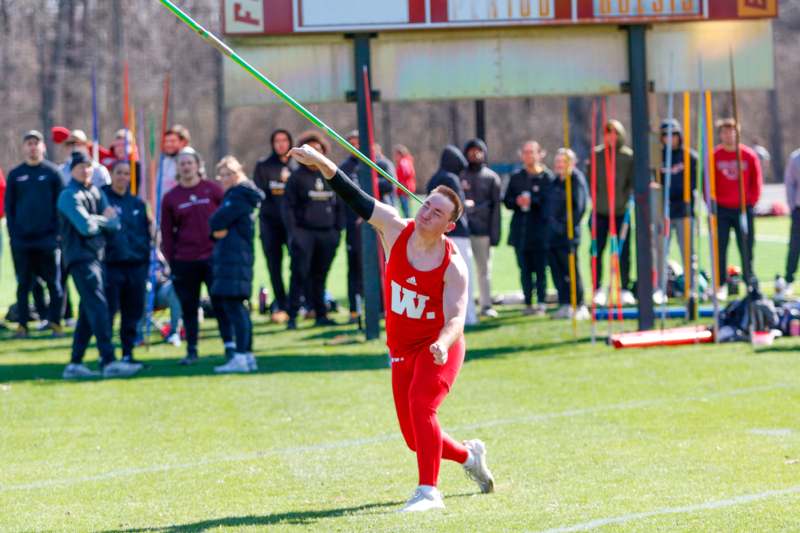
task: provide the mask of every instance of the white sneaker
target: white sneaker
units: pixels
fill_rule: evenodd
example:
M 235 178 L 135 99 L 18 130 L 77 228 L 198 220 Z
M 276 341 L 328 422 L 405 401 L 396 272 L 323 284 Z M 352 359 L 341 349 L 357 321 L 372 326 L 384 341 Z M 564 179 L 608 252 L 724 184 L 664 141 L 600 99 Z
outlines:
M 665 304 L 667 300 L 665 296 L 663 291 L 660 289 L 658 289 L 654 291 L 653 296 L 653 300 L 654 304 L 659 305 Z
M 474 440 L 465 441 L 464 444 L 470 452 L 470 457 L 467 462 L 463 464 L 464 470 L 468 477 L 477 483 L 482 493 L 490 493 L 494 491 L 494 479 L 486 461 L 486 449 L 485 445 L 481 440 L 473 439 Z
M 489 307 L 482 310 L 481 315 L 482 317 L 491 318 L 496 318 L 499 316 L 497 311 L 494 309 L 490 307 Z
M 720 287 L 720 288 L 717 292 L 717 299 L 721 301 L 726 301 L 728 298 L 728 289 L 726 285 L 724 285 Z
M 535 316 L 545 316 L 546 314 L 547 308 L 546 304 L 537 304 L 536 308 L 535 309 Z
M 100 372 L 93 371 L 84 365 L 82 364 L 69 363 L 65 368 L 62 375 L 62 379 L 77 379 L 97 377 L 101 376 Z
M 175 347 L 180 347 L 181 345 L 181 341 L 180 334 L 176 332 L 171 334 L 171 335 L 167 337 L 166 342 L 173 345 Z
M 594 304 L 599 307 L 605 307 L 607 303 L 607 295 L 603 289 L 599 289 L 594 293 L 593 300 Z
M 258 366 L 257 361 L 253 353 L 247 353 L 245 354 L 247 358 L 248 368 L 250 372 L 254 372 L 258 371 Z
M 572 309 L 570 305 L 563 305 L 558 308 L 558 310 L 553 314 L 552 318 L 557 319 L 566 319 L 571 318 L 572 314 Z
M 399 512 L 421 512 L 445 508 L 441 494 L 436 487 L 424 486 L 420 486 L 415 491 L 411 498 L 407 501 L 405 505 Z
M 106 378 L 129 377 L 134 375 L 141 371 L 144 365 L 137 363 L 129 363 L 122 361 L 114 361 L 103 367 L 103 377 Z
M 575 317 L 576 320 L 581 321 L 587 320 L 591 318 L 591 316 L 587 306 L 583 305 L 578 308 Z
M 249 373 L 250 371 L 247 355 L 243 353 L 236 353 L 228 362 L 223 365 L 214 367 L 214 372 L 219 374 L 234 373 Z
M 789 296 L 793 293 L 793 284 L 787 282 L 782 276 L 777 276 L 775 282 L 775 297 L 785 298 Z
M 632 292 L 628 290 L 621 290 L 621 296 L 622 304 L 626 306 L 634 305 L 636 304 L 636 300 Z

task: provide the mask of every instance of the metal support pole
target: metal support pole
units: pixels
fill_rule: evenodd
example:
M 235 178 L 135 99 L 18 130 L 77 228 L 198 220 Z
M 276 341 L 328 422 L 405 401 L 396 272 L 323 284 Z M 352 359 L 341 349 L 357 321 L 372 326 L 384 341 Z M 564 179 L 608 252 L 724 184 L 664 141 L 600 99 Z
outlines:
M 648 103 L 648 85 L 646 55 L 646 26 L 642 25 L 627 26 L 632 136 L 632 146 L 634 154 L 634 193 L 636 201 L 636 218 L 637 296 L 639 304 L 639 330 L 653 329 L 655 320 L 653 301 L 653 281 L 651 276 L 653 262 L 650 230 L 651 214 L 649 210 L 650 162 L 648 145 L 650 129 Z
M 486 132 L 485 109 L 485 100 L 475 100 L 475 110 L 476 132 L 476 137 L 481 140 L 486 141 Z
M 378 261 L 378 242 L 376 233 L 370 225 L 363 223 L 361 227 L 362 235 L 362 262 L 364 301 L 365 331 L 367 340 L 376 339 L 380 334 L 380 310 L 381 294 L 380 277 Z M 363 72 L 365 66 L 371 74 L 370 43 L 370 34 L 356 34 L 353 39 L 355 59 L 355 79 L 360 150 L 363 154 L 370 156 L 369 144 L 367 103 Z M 371 169 L 366 165 L 360 163 L 358 177 L 360 187 L 366 191 L 373 191 Z

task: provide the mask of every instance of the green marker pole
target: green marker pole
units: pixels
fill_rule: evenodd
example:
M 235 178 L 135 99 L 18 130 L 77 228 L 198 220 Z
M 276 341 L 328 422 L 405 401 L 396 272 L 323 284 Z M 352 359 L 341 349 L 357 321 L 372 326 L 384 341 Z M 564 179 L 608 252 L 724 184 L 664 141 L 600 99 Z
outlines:
M 334 140 L 345 149 L 399 188 L 415 200 L 421 204 L 422 200 L 388 173 L 353 146 L 344 138 L 332 129 L 307 109 L 237 54 L 233 49 L 194 20 L 170 0 L 160 0 L 161 3 L 202 38 L 249 73 L 257 80 L 296 111 Z

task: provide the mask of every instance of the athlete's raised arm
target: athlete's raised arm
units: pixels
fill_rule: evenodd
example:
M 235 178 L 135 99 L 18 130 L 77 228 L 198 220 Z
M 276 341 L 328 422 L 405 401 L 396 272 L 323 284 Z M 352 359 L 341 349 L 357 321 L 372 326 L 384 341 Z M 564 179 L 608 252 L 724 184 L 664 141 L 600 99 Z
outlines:
M 361 217 L 382 234 L 386 245 L 390 248 L 408 222 L 400 216 L 396 208 L 377 200 L 362 190 L 354 183 L 327 157 L 308 145 L 291 149 L 289 156 L 301 164 L 318 169 L 326 179 L 333 190 Z
M 463 334 L 468 300 L 467 282 L 468 278 L 467 267 L 461 254 L 454 253 L 451 257 L 451 261 L 445 273 L 443 302 L 445 323 L 441 330 L 435 343 L 431 344 L 430 349 L 436 364 L 443 365 L 447 362 L 448 353 L 452 345 L 456 343 Z

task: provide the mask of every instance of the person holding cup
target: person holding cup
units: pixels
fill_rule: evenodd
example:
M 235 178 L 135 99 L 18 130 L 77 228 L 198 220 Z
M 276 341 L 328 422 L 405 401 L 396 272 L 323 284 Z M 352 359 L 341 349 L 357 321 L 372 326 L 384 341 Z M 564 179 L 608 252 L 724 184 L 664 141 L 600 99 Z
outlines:
M 511 175 L 504 199 L 505 206 L 513 212 L 509 235 L 508 244 L 514 247 L 520 272 L 525 305 L 524 314 L 544 315 L 546 311 L 546 274 L 548 259 L 548 239 L 547 222 L 553 205 L 549 199 L 552 186 L 555 179 L 552 173 L 543 163 L 545 154 L 537 141 L 529 140 L 524 143 L 520 149 L 519 153 L 523 168 Z M 537 306 L 533 307 L 533 298 L 534 276 L 537 296 Z

